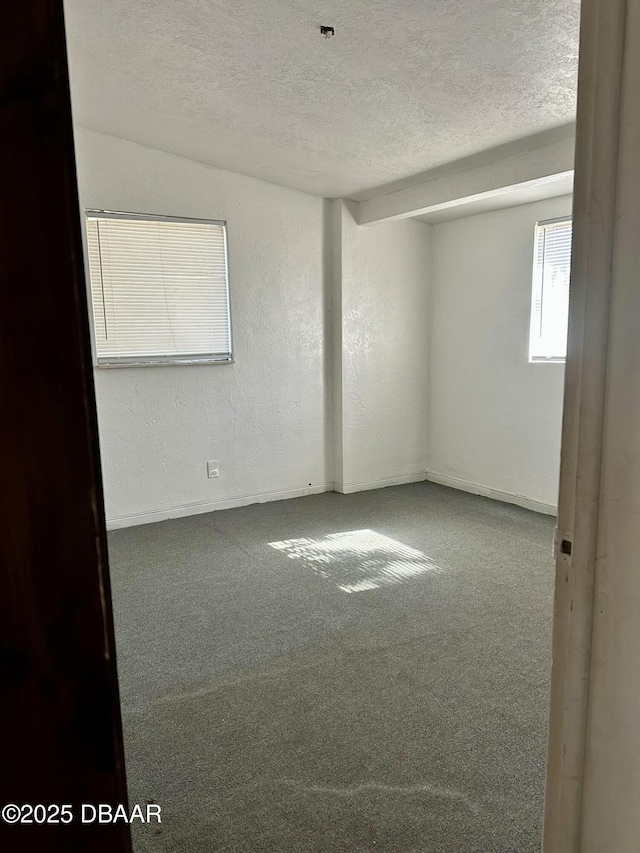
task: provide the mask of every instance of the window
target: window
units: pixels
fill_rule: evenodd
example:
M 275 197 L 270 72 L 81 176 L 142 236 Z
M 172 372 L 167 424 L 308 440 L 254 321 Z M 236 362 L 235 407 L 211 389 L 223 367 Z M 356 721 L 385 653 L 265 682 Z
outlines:
M 226 232 L 225 222 L 97 211 L 87 211 L 87 232 L 91 290 L 98 366 L 112 366 L 132 364 L 160 364 L 230 362 L 232 358 Z
M 566 357 L 567 342 L 572 231 L 572 220 L 564 219 L 537 223 L 536 230 L 529 356 L 529 361 L 564 361 Z

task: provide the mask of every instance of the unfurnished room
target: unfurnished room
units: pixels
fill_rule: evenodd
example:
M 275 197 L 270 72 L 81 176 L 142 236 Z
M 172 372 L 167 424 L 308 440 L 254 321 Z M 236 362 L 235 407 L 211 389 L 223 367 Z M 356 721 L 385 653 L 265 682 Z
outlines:
M 65 20 L 82 239 L 129 803 L 161 806 L 162 822 L 131 822 L 134 853 L 535 853 L 542 838 L 555 582 L 554 555 L 569 309 L 580 0 L 396 0 L 392 2 L 259 0 L 65 0 Z

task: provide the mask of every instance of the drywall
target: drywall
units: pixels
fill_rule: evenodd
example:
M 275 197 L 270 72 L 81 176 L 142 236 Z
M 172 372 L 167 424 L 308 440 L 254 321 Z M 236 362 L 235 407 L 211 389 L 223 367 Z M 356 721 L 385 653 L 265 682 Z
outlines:
M 556 501 L 563 372 L 561 364 L 527 364 L 534 221 L 569 212 L 568 197 L 435 225 L 415 220 L 394 221 L 370 227 L 358 226 L 354 202 L 326 201 L 78 127 L 75 135 L 82 207 L 227 219 L 235 363 L 231 365 L 106 369 L 95 370 L 107 516 L 112 527 L 333 488 L 346 492 L 423 479 L 427 470 L 435 480 L 502 498 L 518 495 L 529 506 L 548 510 Z M 206 461 L 220 460 L 220 478 L 207 479 Z
M 341 318 L 338 330 L 337 361 L 334 365 L 334 382 L 339 383 L 336 416 L 342 420 L 337 434 L 342 438 L 338 453 L 342 466 L 336 475 L 337 488 L 345 492 L 425 479 L 427 436 L 428 289 L 431 266 L 430 247 L 431 226 L 424 222 L 406 220 L 367 227 L 357 226 L 354 203 L 339 200 L 332 202 L 335 228 L 334 265 L 340 269 L 336 298 L 341 302 L 335 316 Z
M 575 143 L 575 138 L 570 126 L 561 128 L 563 134 L 537 134 L 540 146 L 534 147 L 531 138 L 520 141 L 519 146 L 500 146 L 496 151 L 496 159 L 486 161 L 490 152 L 485 152 L 483 157 L 467 158 L 451 165 L 446 170 L 442 167 L 416 177 L 414 182 L 394 191 L 392 187 L 382 187 L 377 194 L 362 201 L 358 213 L 358 223 L 365 224 L 417 216 L 423 217 L 448 211 L 447 220 L 471 215 L 463 208 L 467 205 L 493 202 L 493 209 L 500 209 L 511 192 L 539 192 L 538 198 L 547 198 L 571 192 Z M 563 193 L 556 190 L 556 184 L 568 186 Z
M 534 229 L 536 221 L 571 213 L 571 198 L 567 196 L 434 225 L 433 242 L 432 322 L 429 367 L 429 427 L 428 464 L 430 477 L 446 484 L 522 503 L 532 508 L 550 511 L 557 505 L 564 365 L 555 363 L 528 363 L 528 350 Z
M 235 363 L 230 365 L 95 369 L 95 375 L 107 517 L 112 526 L 151 520 L 271 498 L 292 496 L 326 488 L 332 479 L 325 335 L 329 319 L 324 227 L 326 202 L 321 199 L 197 163 L 102 134 L 76 128 L 76 147 L 81 205 L 85 207 L 227 220 Z M 220 478 L 207 480 L 206 461 L 220 460 Z

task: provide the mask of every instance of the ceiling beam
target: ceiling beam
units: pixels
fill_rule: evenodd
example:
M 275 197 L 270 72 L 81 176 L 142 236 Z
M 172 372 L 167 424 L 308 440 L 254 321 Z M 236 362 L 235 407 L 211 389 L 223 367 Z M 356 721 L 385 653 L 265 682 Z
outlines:
M 430 179 L 428 173 L 424 173 L 413 183 L 394 190 L 380 188 L 380 192 L 359 203 L 358 218 L 359 225 L 373 224 L 383 221 L 413 217 L 507 193 L 513 190 L 542 185 L 573 176 L 575 138 L 572 134 L 548 144 L 523 150 L 488 162 L 475 163 L 471 158 L 443 169 L 434 170 Z

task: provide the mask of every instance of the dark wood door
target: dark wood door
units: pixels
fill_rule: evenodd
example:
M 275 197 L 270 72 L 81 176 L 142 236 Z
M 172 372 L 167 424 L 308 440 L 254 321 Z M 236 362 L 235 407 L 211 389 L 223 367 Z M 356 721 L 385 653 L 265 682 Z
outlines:
M 127 803 L 97 432 L 65 48 L 62 0 L 20 0 L 2 5 L 0 28 L 0 704 L 1 721 L 0 804 L 46 804 Z M 0 819 L 0 848 L 4 851 L 84 851 L 118 853 L 131 850 L 128 825 L 81 824 L 77 813 L 70 825 L 9 825 Z

